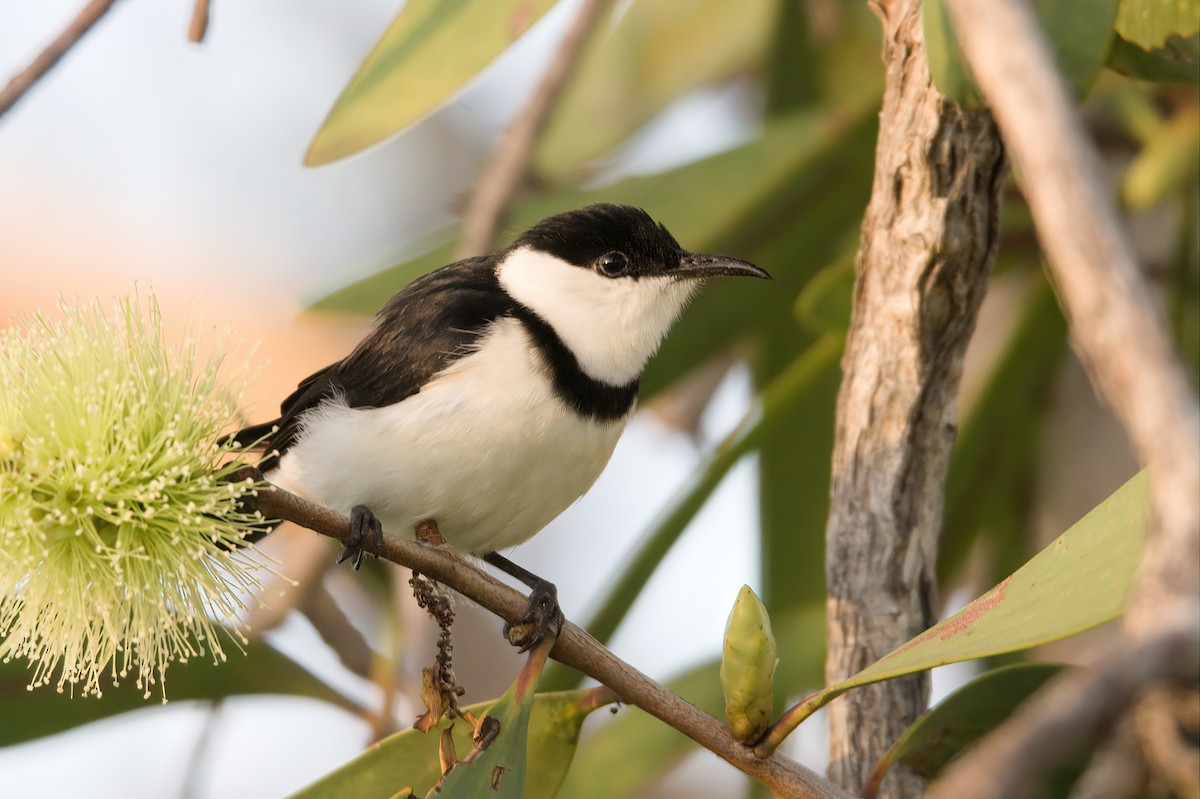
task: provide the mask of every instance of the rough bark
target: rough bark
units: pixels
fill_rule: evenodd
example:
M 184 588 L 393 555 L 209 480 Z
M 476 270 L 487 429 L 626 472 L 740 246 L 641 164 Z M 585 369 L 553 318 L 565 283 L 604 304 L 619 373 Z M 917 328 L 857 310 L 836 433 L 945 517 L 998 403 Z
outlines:
M 841 680 L 882 656 L 934 623 L 936 554 L 943 507 L 944 483 L 956 431 L 955 406 L 964 352 L 974 326 L 997 245 L 1003 149 L 989 113 L 965 110 L 944 99 L 932 85 L 924 48 L 919 0 L 900 0 L 875 7 L 883 23 L 887 82 L 881 115 L 872 198 L 865 216 L 858 257 L 853 319 L 843 359 L 843 381 L 838 400 L 829 522 L 827 528 L 828 629 L 827 681 Z M 860 789 L 881 754 L 927 706 L 928 675 L 919 675 L 857 690 L 830 705 L 831 778 L 853 792 Z M 883 796 L 917 796 L 922 784 L 912 775 L 895 774 L 883 785 Z

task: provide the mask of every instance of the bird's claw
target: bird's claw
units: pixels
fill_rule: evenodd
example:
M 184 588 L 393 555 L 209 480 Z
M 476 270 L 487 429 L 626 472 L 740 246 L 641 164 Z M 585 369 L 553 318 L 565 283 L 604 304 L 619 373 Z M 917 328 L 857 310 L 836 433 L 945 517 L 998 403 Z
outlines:
M 352 557 L 352 566 L 357 572 L 360 568 L 368 537 L 378 551 L 383 545 L 383 533 L 381 523 L 369 508 L 364 505 L 357 505 L 351 509 L 351 536 L 344 541 L 344 548 L 338 557 L 336 563 L 340 564 Z
M 558 637 L 565 619 L 558 603 L 556 587 L 551 582 L 543 581 L 531 588 L 528 606 L 524 614 L 517 622 L 504 624 L 504 635 L 512 645 L 518 647 L 519 653 L 525 653 L 548 636 Z

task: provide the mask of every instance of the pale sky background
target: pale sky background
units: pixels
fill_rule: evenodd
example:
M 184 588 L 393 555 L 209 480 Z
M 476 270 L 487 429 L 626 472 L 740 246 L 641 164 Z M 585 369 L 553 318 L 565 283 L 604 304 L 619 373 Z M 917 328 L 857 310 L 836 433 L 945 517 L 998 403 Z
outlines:
M 152 284 L 173 326 L 192 314 L 239 340 L 260 343 L 256 362 L 266 364 L 251 401 L 262 418 L 305 374 L 345 354 L 365 329 L 363 320 L 315 319 L 298 313 L 308 299 L 389 264 L 450 220 L 504 123 L 525 96 L 576 1 L 565 1 L 450 105 L 394 140 L 352 159 L 317 169 L 301 168 L 301 154 L 342 86 L 400 6 L 398 0 L 215 0 L 207 42 L 196 47 L 184 41 L 191 3 L 125 0 L 0 124 L 0 324 L 16 313 L 51 307 L 57 294 L 109 296 Z M 513 557 L 557 583 L 566 615 L 582 620 L 654 515 L 684 481 L 703 451 L 732 428 L 746 408 L 750 390 L 744 374 L 736 371 L 719 392 L 697 442 L 643 415 L 634 421 L 596 489 Z M 743 462 L 725 482 L 663 565 L 612 645 L 616 653 L 660 680 L 717 653 L 728 610 L 742 582 L 758 587 L 753 462 Z M 184 771 L 208 715 L 202 707 L 177 703 L 0 752 L 0 796 L 180 797 Z M 281 797 L 355 755 L 367 730 L 359 719 L 314 701 L 272 697 L 229 701 L 221 711 L 193 797 Z M 617 159 L 613 174 L 657 170 L 730 146 L 754 134 L 756 123 L 735 90 L 697 93 L 666 112 Z M 78 10 L 83 0 L 0 3 L 0 81 L 23 67 Z M 354 693 L 363 691 L 302 622 L 293 620 L 271 638 L 284 650 Z M 743 784 L 734 770 L 702 754 L 691 770 L 670 780 L 680 796 L 729 796 Z M 824 768 L 823 723 L 814 720 L 795 739 L 807 766 Z M 964 667 L 937 673 L 939 691 L 971 671 Z

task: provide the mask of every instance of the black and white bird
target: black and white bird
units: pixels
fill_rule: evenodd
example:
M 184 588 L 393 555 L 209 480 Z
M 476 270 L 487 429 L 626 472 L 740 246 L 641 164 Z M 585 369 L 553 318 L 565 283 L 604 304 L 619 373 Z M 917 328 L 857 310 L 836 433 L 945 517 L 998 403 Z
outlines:
M 282 402 L 280 418 L 234 433 L 234 440 L 266 450 L 259 466 L 268 482 L 352 516 L 353 536 L 338 562 L 352 555 L 356 569 L 369 536 L 379 540 L 381 528 L 404 536 L 421 520 L 433 519 L 445 541 L 462 552 L 481 556 L 534 589 L 526 619 L 533 631 L 524 643 L 528 648 L 560 618 L 553 586 L 496 554 L 529 539 L 587 491 L 600 475 L 634 409 L 643 369 L 704 278 L 729 275 L 770 278 L 766 271 L 739 259 L 688 252 L 641 208 L 597 204 L 542 220 L 502 251 L 449 264 L 413 281 L 385 304 L 372 331 L 348 357 L 309 376 Z

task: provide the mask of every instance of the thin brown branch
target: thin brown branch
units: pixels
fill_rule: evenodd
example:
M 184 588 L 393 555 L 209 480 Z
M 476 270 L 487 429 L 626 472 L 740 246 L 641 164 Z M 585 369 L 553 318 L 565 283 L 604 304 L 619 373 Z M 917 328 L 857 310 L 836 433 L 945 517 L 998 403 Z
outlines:
M 1125 644 L 1095 667 L 1061 674 L 1020 707 L 1008 721 L 949 767 L 927 794 L 927 799 L 1016 799 L 1029 795 L 1047 773 L 1113 724 L 1145 687 L 1163 680 L 1192 681 L 1195 677 L 1195 663 L 1200 654 L 1200 632 L 1190 626 L 1158 632 L 1133 647 Z
M 944 99 L 932 84 L 925 53 L 919 0 L 897 0 L 875 7 L 883 25 L 886 77 L 871 199 L 864 218 L 857 261 L 853 314 L 842 363 L 843 380 L 838 397 L 825 565 L 828 589 L 826 680 L 830 685 L 852 675 L 935 623 L 935 562 L 942 521 L 945 481 L 955 437 L 955 406 L 964 358 L 997 249 L 1003 150 L 988 112 L 963 109 Z M 885 751 L 925 709 L 930 688 L 927 672 L 853 690 L 829 705 L 831 778 L 846 789 L 861 789 Z M 882 785 L 883 797 L 918 797 L 923 785 L 917 777 L 894 770 Z
M 100 19 L 114 5 L 117 0 L 91 0 L 68 25 L 33 61 L 28 67 L 13 77 L 0 93 L 0 118 L 27 93 L 32 86 L 55 66 L 58 62 Z
M 551 657 L 584 673 L 615 691 L 623 702 L 645 710 L 719 756 L 784 799 L 850 799 L 850 795 L 792 760 L 776 755 L 764 760 L 755 757 L 751 749 L 733 741 L 724 725 L 616 657 L 578 626 L 566 621 Z M 419 572 L 454 590 L 508 622 L 516 622 L 526 609 L 527 599 L 523 595 L 463 559 L 447 547 L 435 547 L 386 535 L 381 549 L 368 542 L 366 551 Z M 341 541 L 350 537 L 349 518 L 275 487 L 259 491 L 254 505 L 267 517 L 289 520 Z
M 467 206 L 463 220 L 463 236 L 455 257 L 461 259 L 484 254 L 492 249 L 498 226 L 515 190 L 526 173 L 537 138 L 578 60 L 590 33 L 610 0 L 583 0 L 575 18 L 559 45 L 533 94 L 512 122 L 502 140 L 488 161 Z
M 188 37 L 188 41 L 195 43 L 199 43 L 203 41 L 205 37 L 209 23 L 210 9 L 210 4 L 209 0 L 194 0 L 193 11 L 189 26 Z

